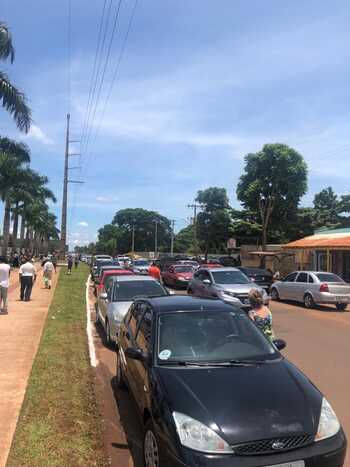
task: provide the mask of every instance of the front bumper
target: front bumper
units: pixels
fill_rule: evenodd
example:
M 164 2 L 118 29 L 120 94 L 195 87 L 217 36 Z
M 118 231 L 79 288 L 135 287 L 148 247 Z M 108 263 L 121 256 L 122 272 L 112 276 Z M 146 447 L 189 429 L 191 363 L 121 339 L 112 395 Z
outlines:
M 215 455 L 208 455 L 196 452 L 186 448 L 181 448 L 181 459 L 174 456 L 170 449 L 164 451 L 164 467 L 264 467 L 304 460 L 306 467 L 343 467 L 346 454 L 347 441 L 342 430 L 340 433 L 331 439 L 319 442 L 306 447 L 284 453 L 269 455 L 255 456 Z

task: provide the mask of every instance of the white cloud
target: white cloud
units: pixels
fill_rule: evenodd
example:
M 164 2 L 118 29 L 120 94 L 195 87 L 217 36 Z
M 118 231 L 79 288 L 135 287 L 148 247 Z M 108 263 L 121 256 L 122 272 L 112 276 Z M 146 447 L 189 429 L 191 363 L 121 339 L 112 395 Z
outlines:
M 40 127 L 33 124 L 31 127 L 29 132 L 27 136 L 29 138 L 37 140 L 46 145 L 51 145 L 55 142 L 50 138 L 48 137 Z
M 77 225 L 83 227 L 88 227 L 88 223 L 84 221 L 80 221 L 82 222 L 78 222 Z
M 111 203 L 119 201 L 119 198 L 115 196 L 114 197 L 110 196 L 97 196 L 96 199 L 97 202 L 102 203 Z

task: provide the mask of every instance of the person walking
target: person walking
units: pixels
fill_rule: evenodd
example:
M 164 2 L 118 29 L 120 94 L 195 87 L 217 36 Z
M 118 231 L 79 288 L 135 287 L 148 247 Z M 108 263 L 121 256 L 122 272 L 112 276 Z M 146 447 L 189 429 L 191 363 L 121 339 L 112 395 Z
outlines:
M 11 271 L 10 266 L 6 261 L 5 257 L 1 256 L 0 259 L 0 313 L 3 314 L 8 314 L 8 292 L 10 272 Z
M 264 301 L 262 293 L 259 289 L 251 289 L 248 296 L 252 308 L 249 312 L 249 316 L 252 320 L 271 342 L 275 339 L 273 330 L 272 325 L 272 314 L 269 308 L 264 305 Z
M 71 275 L 73 265 L 73 261 L 72 256 L 68 256 L 68 260 L 67 264 L 68 270 L 68 275 Z
M 74 264 L 75 268 L 78 268 L 79 262 L 79 258 L 77 254 L 74 259 Z
M 44 265 L 43 268 L 43 276 L 45 289 L 51 289 L 53 272 L 54 272 L 54 266 L 52 262 L 48 259 L 49 260 L 46 260 Z
M 156 263 L 154 261 L 150 267 L 149 267 L 148 271 L 148 275 L 154 278 L 160 283 L 162 282 L 161 273 L 161 272 Z
M 21 266 L 19 270 L 20 284 L 21 285 L 20 292 L 20 301 L 30 301 L 32 289 L 34 283 L 36 279 L 36 269 L 33 263 L 33 259 L 27 259 L 27 261 Z
M 55 273 L 56 273 L 57 265 L 57 258 L 55 254 L 53 254 L 51 259 L 52 265 L 53 263 Z

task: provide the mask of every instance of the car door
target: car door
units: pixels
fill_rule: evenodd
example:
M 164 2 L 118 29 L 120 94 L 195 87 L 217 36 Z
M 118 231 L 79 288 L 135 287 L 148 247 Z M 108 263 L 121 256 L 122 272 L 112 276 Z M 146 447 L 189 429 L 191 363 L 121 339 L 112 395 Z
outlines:
M 149 367 L 149 363 L 142 361 L 135 361 L 135 385 L 137 398 L 136 398 L 140 413 L 144 413 L 144 408 L 150 406 Z M 154 314 L 152 308 L 149 304 L 145 304 L 143 314 L 137 331 L 136 342 L 136 347 L 142 350 L 145 355 L 151 355 L 152 341 L 152 332 L 153 318 Z
M 300 302 L 303 302 L 304 296 L 306 291 L 308 287 L 308 274 L 305 272 L 299 272 L 295 282 L 292 286 L 291 293 L 292 294 L 291 299 L 292 300 Z
M 104 290 L 100 291 L 107 294 L 107 298 L 102 298 L 98 295 L 98 310 L 101 321 L 104 326 L 107 313 L 107 311 L 109 304 L 112 300 L 112 294 L 113 280 L 112 278 L 108 278 L 105 282 Z
M 121 352 L 125 367 L 125 374 L 131 390 L 137 400 L 138 395 L 137 394 L 139 384 L 138 381 L 138 376 L 137 361 L 133 359 L 127 357 L 125 353 L 126 348 L 131 347 L 137 347 L 136 340 L 137 333 L 140 322 L 145 309 L 145 305 L 144 302 L 138 302 L 131 306 L 130 311 L 130 315 L 129 320 L 125 327 L 122 331 L 122 336 L 123 344 Z
M 281 299 L 291 299 L 292 291 L 291 293 L 291 288 L 293 285 L 298 274 L 299 273 L 296 272 L 289 274 L 282 282 L 278 284 L 278 290 L 280 298 Z

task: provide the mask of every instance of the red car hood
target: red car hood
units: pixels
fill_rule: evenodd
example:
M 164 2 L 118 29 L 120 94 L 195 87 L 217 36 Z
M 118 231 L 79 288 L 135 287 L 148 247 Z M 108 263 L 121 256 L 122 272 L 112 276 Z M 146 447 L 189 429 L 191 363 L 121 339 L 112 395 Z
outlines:
M 184 273 L 186 272 L 182 273 L 174 273 L 174 274 L 177 278 L 192 279 L 193 277 L 193 273 L 191 272 Z

